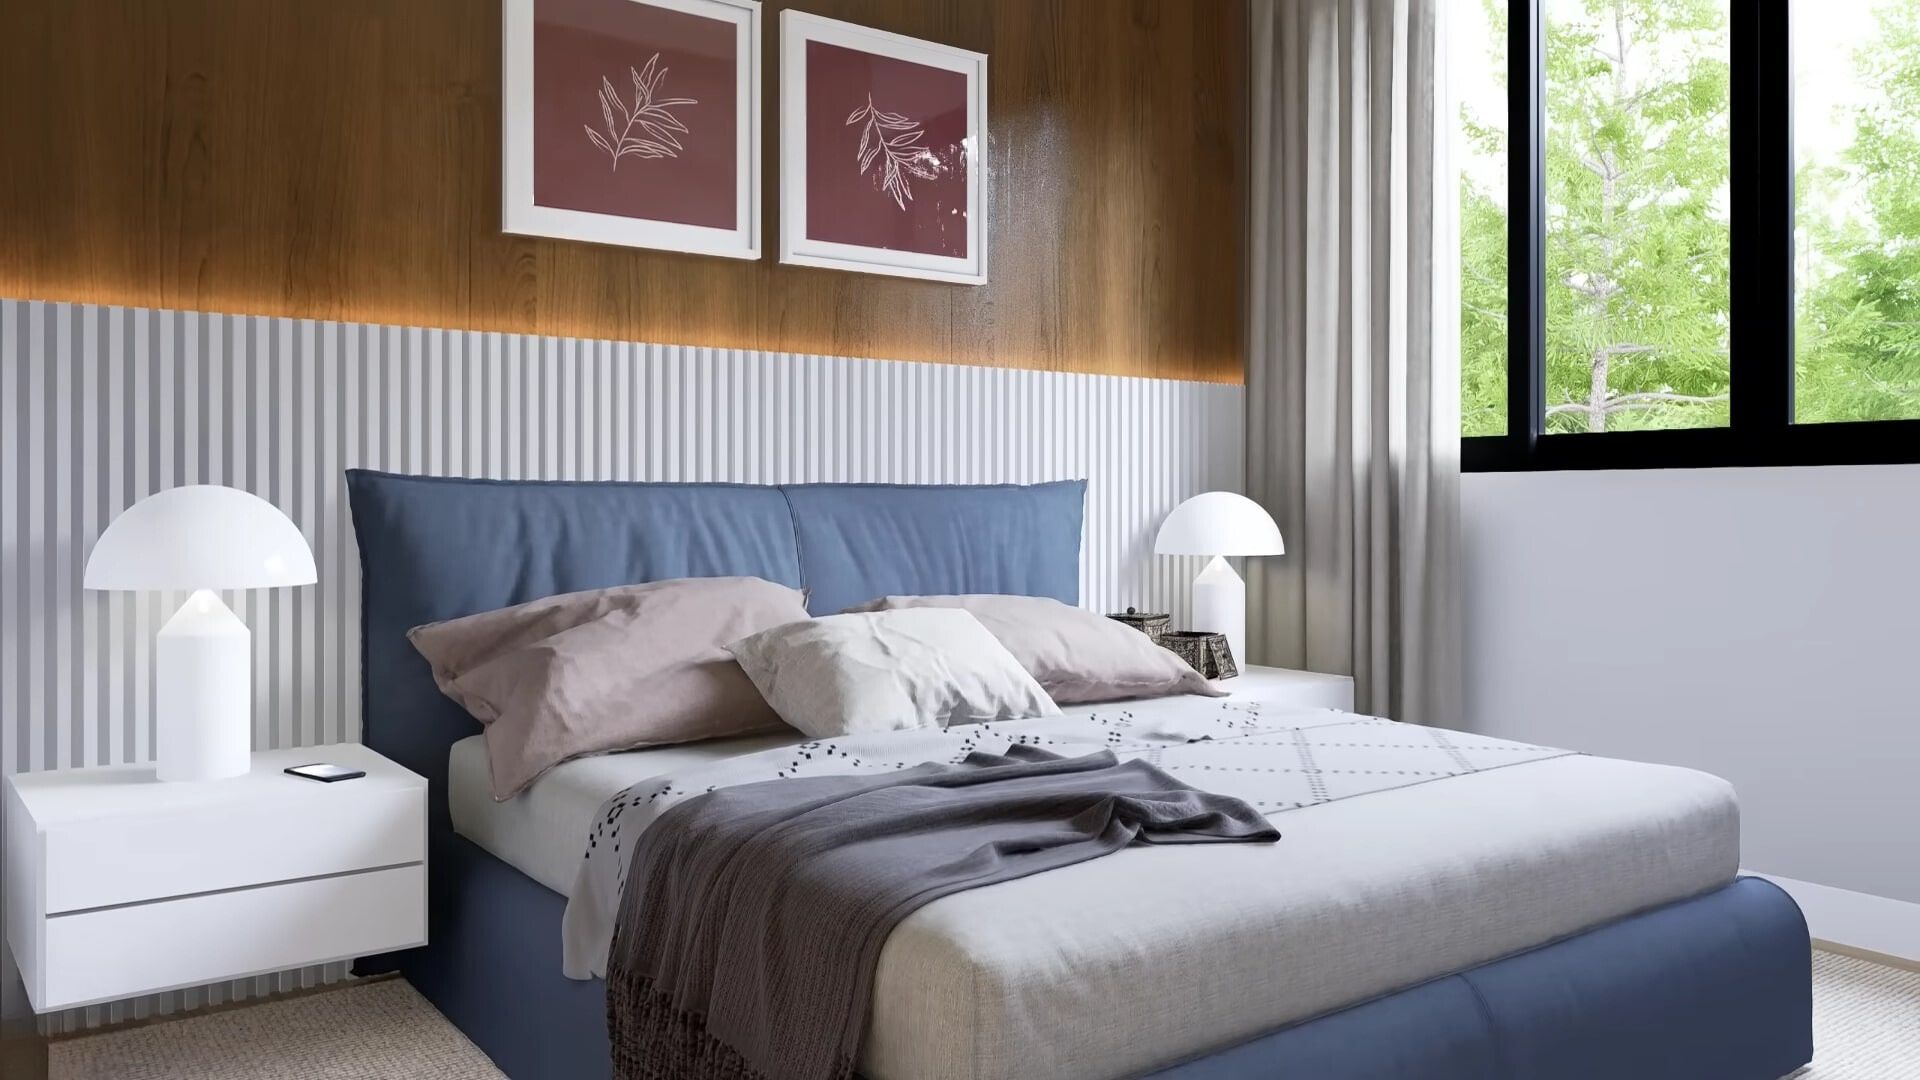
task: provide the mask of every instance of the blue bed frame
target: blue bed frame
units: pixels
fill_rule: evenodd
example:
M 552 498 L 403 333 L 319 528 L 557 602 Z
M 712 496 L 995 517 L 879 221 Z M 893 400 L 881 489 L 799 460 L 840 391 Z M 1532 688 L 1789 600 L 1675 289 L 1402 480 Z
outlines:
M 446 808 L 447 748 L 478 726 L 442 695 L 403 635 L 413 625 L 572 590 L 672 577 L 749 574 L 811 589 L 810 608 L 825 613 L 886 593 L 1007 592 L 1076 600 L 1084 484 L 971 487 L 856 485 L 784 486 L 507 482 L 411 477 L 354 470 L 347 478 L 363 572 L 363 739 L 430 781 L 430 945 L 361 962 L 358 971 L 399 970 L 514 1080 L 593 1080 L 610 1075 L 603 985 L 561 976 L 561 897 L 452 832 Z M 1812 1059 L 1810 941 L 1798 907 L 1770 882 L 1744 878 L 1717 890 L 1263 1035 L 1156 1072 L 1156 1080 L 1252 1078 L 1458 1080 L 1776 1080 Z

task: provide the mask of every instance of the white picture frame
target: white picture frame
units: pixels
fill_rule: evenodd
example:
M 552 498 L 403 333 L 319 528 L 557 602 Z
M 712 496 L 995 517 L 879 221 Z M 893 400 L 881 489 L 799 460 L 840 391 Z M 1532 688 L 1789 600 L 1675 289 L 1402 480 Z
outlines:
M 988 279 L 989 199 L 987 55 L 788 9 L 780 14 L 780 213 L 779 262 L 786 264 L 968 284 L 984 284 Z M 812 40 L 965 74 L 967 80 L 967 255 L 963 258 L 814 239 L 807 235 L 808 179 L 806 44 Z
M 730 229 L 540 205 L 535 200 L 534 113 L 534 33 L 536 0 L 503 0 L 502 70 L 503 229 L 504 233 L 752 260 L 762 256 L 761 7 L 759 0 L 618 0 L 734 23 L 736 51 L 735 78 L 735 227 Z

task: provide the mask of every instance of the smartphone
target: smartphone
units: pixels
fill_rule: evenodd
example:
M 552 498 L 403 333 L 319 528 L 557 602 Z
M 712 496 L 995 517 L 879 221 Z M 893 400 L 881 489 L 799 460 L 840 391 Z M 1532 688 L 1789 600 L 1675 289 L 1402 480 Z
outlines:
M 363 771 L 333 764 L 317 763 L 300 766 L 289 767 L 284 770 L 287 774 L 299 777 L 328 783 L 358 778 L 366 775 Z

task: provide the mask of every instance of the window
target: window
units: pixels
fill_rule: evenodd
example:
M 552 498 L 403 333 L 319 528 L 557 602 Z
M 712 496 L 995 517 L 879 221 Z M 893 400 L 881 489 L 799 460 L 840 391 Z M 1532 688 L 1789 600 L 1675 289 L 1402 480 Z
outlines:
M 1505 58 L 1508 27 L 1503 8 L 1474 1 L 1449 10 L 1453 55 L 1474 60 L 1451 66 L 1461 84 L 1455 96 L 1460 109 L 1453 150 L 1454 160 L 1460 163 L 1461 313 L 1462 419 L 1464 436 L 1501 435 L 1507 431 L 1507 202 L 1509 179 L 1506 163 L 1507 87 Z
M 1480 470 L 1920 461 L 1920 0 L 1832 0 L 1758 4 L 1713 0 L 1472 0 L 1450 9 L 1453 89 L 1461 110 L 1454 144 L 1460 168 L 1462 435 L 1466 468 Z
M 1904 1 L 1876 4 L 1845 0 L 1793 19 L 1797 259 L 1795 410 L 1802 423 L 1920 418 L 1920 85 L 1920 4 Z
M 1546 364 L 1545 431 L 1563 433 L 1726 425 L 1728 417 L 1728 27 L 1724 0 L 1549 0 L 1546 6 Z

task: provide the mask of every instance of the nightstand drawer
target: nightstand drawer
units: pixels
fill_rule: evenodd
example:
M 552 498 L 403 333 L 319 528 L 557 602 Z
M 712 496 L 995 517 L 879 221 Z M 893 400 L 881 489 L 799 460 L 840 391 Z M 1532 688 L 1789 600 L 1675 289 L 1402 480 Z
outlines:
M 43 1011 L 422 945 L 426 938 L 425 869 L 416 865 L 49 917 L 45 924 L 44 952 L 35 970 L 24 970 L 35 1009 Z
M 45 912 L 52 914 L 424 861 L 425 789 L 366 785 L 349 792 L 353 780 L 330 791 L 294 790 L 283 803 L 202 806 L 137 817 L 106 817 L 66 822 L 44 830 Z

